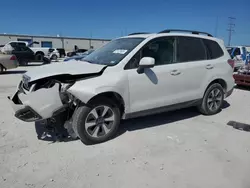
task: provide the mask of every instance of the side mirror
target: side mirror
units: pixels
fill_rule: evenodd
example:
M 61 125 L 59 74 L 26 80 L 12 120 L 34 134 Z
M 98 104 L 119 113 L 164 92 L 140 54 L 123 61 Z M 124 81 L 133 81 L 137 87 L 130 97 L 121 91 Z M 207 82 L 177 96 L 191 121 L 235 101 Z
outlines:
M 154 67 L 155 63 L 155 59 L 151 57 L 144 57 L 140 60 L 139 64 L 139 68 L 138 66 L 137 72 L 140 74 L 144 73 L 144 69 L 146 68 L 150 68 Z

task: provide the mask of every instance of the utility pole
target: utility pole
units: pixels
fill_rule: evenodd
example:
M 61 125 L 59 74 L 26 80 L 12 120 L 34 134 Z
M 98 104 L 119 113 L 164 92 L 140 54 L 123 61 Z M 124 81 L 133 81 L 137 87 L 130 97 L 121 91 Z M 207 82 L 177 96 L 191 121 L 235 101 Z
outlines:
M 64 39 L 62 35 L 62 32 L 60 32 L 60 38 L 62 43 L 62 47 L 64 50 Z
M 90 34 L 89 45 L 89 49 L 92 49 L 92 30 Z
M 234 20 L 237 18 L 232 17 L 228 17 L 229 21 L 229 25 L 228 23 L 229 28 L 227 30 L 229 33 L 228 46 L 230 46 L 231 42 L 232 34 L 234 31 L 234 26 L 235 28 Z
M 217 37 L 218 29 L 218 16 L 216 17 L 215 30 L 215 35 L 214 33 L 215 37 Z

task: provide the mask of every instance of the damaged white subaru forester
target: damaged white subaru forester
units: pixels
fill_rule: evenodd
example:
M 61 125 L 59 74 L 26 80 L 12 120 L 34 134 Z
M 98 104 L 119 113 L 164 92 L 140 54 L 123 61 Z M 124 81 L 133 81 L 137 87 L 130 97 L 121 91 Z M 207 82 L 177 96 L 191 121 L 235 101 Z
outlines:
M 28 122 L 45 120 L 50 123 L 50 128 L 58 130 L 65 129 L 71 137 L 75 138 L 79 137 L 84 144 L 93 144 L 106 141 L 114 137 L 117 132 L 121 119 L 125 119 L 193 106 L 197 106 L 203 114 L 210 115 L 218 113 L 222 107 L 224 98 L 232 94 L 234 86 L 233 73 L 234 62 L 230 58 L 222 40 L 214 38 L 210 34 L 196 31 L 165 30 L 159 33 L 150 34 L 138 33 L 113 40 L 107 44 L 86 57 L 81 61 L 74 61 L 59 63 L 55 63 L 34 68 L 26 73 L 19 84 L 16 92 L 9 99 L 15 112 L 15 116 L 21 120 Z

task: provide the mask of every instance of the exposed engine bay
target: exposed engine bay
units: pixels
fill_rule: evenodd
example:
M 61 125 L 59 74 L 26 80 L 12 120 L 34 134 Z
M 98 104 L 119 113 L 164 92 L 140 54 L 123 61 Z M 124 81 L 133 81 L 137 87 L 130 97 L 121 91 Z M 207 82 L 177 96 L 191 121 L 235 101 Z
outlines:
M 35 82 L 36 83 L 26 85 L 23 83 L 21 87 L 23 92 L 27 95 L 33 94 L 44 91 L 48 96 L 48 92 L 50 92 L 50 97 L 54 99 L 53 105 L 56 101 L 57 106 L 51 107 L 57 109 L 53 111 L 53 114 L 49 114 L 45 115 L 47 113 L 42 113 L 43 116 L 41 121 L 36 122 L 36 130 L 38 139 L 45 139 L 45 140 L 49 137 L 54 141 L 61 141 L 70 137 L 76 139 L 77 137 L 73 130 L 72 125 L 72 121 L 71 119 L 73 115 L 74 111 L 80 103 L 74 96 L 67 92 L 67 89 L 75 83 L 71 81 L 62 82 L 58 80 L 46 78 Z M 52 97 L 52 95 L 56 95 L 57 92 L 60 97 Z M 34 102 L 30 103 L 34 105 Z M 26 96 L 29 97 L 31 96 Z M 38 100 L 40 99 L 35 99 Z

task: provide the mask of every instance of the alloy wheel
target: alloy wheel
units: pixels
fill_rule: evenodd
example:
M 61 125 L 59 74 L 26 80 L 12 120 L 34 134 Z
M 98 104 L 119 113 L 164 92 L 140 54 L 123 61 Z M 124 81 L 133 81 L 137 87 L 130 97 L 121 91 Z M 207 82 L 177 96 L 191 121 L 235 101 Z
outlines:
M 221 90 L 220 90 L 217 88 L 214 89 L 209 93 L 207 101 L 207 105 L 209 109 L 209 110 L 214 111 L 218 110 L 218 108 L 220 108 L 223 98 L 223 94 L 222 94 Z
M 108 134 L 112 129 L 114 124 L 115 118 L 114 112 L 111 107 L 105 105 L 101 105 L 94 108 L 89 112 L 85 121 L 85 129 L 88 135 L 94 138 L 99 138 L 104 136 Z

